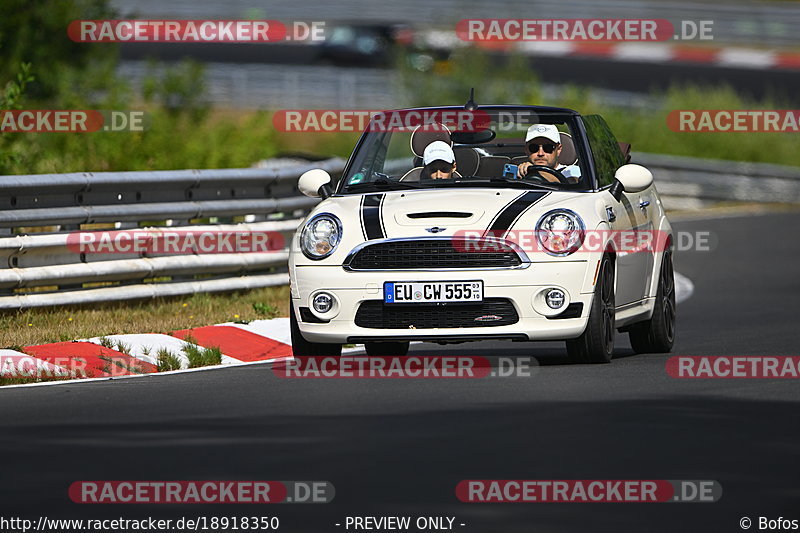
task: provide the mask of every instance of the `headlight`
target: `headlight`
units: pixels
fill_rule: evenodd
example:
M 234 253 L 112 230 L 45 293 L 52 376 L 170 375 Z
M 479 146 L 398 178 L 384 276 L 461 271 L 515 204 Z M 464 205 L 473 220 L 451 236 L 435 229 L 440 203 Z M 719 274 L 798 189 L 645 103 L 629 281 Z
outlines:
M 300 243 L 301 249 L 305 256 L 313 260 L 318 260 L 327 257 L 333 253 L 340 242 L 342 233 L 341 222 L 336 216 L 328 213 L 323 213 L 315 216 L 306 224 L 302 231 L 300 238 Z
M 585 227 L 581 218 L 571 210 L 559 209 L 548 212 L 539 219 L 536 228 L 537 241 L 548 254 L 556 256 L 566 256 L 578 250 L 584 241 Z

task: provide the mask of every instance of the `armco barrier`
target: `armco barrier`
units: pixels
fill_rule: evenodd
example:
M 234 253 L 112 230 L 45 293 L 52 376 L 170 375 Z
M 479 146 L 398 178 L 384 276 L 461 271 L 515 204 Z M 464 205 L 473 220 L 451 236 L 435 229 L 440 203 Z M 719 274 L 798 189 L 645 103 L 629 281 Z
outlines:
M 68 246 L 69 233 L 79 230 L 115 229 L 120 230 L 142 228 L 155 235 L 166 227 L 171 230 L 257 232 L 280 232 L 287 242 L 300 221 L 317 200 L 300 195 L 297 189 L 297 177 L 310 168 L 324 168 L 336 177 L 341 173 L 345 161 L 336 158 L 315 162 L 274 160 L 259 168 L 237 169 L 53 174 L 0 177 L 0 309 L 8 309 L 86 303 L 244 289 L 286 284 L 288 250 L 252 253 L 183 254 L 150 256 L 144 253 L 109 254 L 83 254 Z
M 302 218 L 318 200 L 299 195 L 296 182 L 301 173 L 312 168 L 323 168 L 336 177 L 343 171 L 344 161 L 337 158 L 316 162 L 269 160 L 263 168 L 236 169 L 54 174 L 0 177 L 0 309 L 76 304 L 256 288 L 287 283 L 287 249 L 272 252 L 149 256 L 138 253 L 106 255 L 81 254 L 68 247 L 68 234 L 79 229 L 124 229 L 145 228 L 157 234 L 160 226 L 197 231 L 279 231 L 287 242 Z M 634 153 L 631 161 L 650 167 L 662 195 L 697 199 L 800 203 L 800 168 Z
M 800 167 L 704 159 L 645 153 L 633 153 L 631 162 L 646 166 L 653 172 L 657 188 L 662 195 L 707 200 L 763 202 L 788 203 L 800 203 Z

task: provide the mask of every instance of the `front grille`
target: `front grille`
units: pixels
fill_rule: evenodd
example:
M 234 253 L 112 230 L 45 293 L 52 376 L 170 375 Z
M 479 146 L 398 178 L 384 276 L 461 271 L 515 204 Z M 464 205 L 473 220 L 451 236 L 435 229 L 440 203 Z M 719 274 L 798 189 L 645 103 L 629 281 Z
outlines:
M 519 318 L 511 300 L 504 298 L 487 298 L 480 304 L 385 304 L 379 300 L 363 301 L 356 312 L 355 322 L 358 327 L 381 329 L 407 329 L 444 328 L 460 328 L 511 325 L 518 322 Z
M 484 243 L 479 245 L 482 250 L 471 250 L 469 241 L 458 241 L 449 238 L 432 240 L 409 240 L 387 241 L 368 245 L 359 250 L 344 266 L 357 270 L 389 270 L 471 268 L 507 268 L 519 266 L 523 263 L 519 256 L 510 245 L 497 241 L 488 246 Z

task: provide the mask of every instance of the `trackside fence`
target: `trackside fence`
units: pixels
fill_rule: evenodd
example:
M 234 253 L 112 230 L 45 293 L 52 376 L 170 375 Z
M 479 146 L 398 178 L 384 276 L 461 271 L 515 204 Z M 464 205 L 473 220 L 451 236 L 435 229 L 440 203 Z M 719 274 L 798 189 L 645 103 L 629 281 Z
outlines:
M 310 168 L 323 168 L 338 179 L 346 161 L 334 158 L 321 161 L 273 160 L 258 168 L 236 169 L 51 174 L 0 176 L 0 309 L 13 309 L 183 295 L 200 292 L 220 292 L 286 284 L 288 280 L 287 261 L 293 231 L 318 200 L 302 196 L 297 189 L 297 177 Z M 800 203 L 800 168 L 634 153 L 632 162 L 647 166 L 653 172 L 659 191 L 665 196 L 695 200 Z M 278 232 L 284 236 L 285 249 L 266 252 L 194 254 L 145 253 L 88 254 L 76 252 L 68 239 L 78 231 L 129 230 L 142 228 L 156 235 L 163 231 Z

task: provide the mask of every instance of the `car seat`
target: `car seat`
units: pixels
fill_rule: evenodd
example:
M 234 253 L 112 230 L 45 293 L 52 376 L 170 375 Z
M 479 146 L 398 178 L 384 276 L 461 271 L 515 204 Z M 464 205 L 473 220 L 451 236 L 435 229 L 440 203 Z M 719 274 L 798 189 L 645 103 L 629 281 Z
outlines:
M 446 126 L 439 124 L 431 124 L 425 125 L 417 126 L 412 133 L 410 140 L 410 146 L 411 150 L 414 155 L 414 167 L 403 175 L 399 181 L 419 181 L 422 168 L 422 156 L 426 147 L 431 143 L 435 141 L 441 141 L 445 142 L 451 146 L 453 145 L 450 134 L 450 130 Z M 457 166 L 461 166 L 458 153 L 454 150 Z M 459 177 L 461 176 L 457 171 L 455 174 Z

